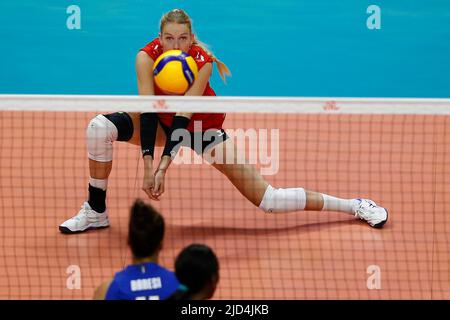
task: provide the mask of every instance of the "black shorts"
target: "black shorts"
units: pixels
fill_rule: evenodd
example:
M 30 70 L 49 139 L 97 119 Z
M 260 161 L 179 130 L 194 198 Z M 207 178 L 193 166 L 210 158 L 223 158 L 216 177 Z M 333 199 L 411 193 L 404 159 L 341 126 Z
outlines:
M 190 136 L 190 141 L 181 141 L 183 146 L 190 148 L 200 155 L 205 151 L 215 146 L 228 139 L 229 137 L 223 129 L 210 129 L 203 132 L 189 132 Z M 118 141 L 127 141 L 132 138 L 134 130 L 132 119 L 126 112 L 118 112 L 110 114 L 104 114 L 104 116 L 112 122 L 116 127 L 118 131 Z M 160 125 L 164 131 L 167 139 L 171 129 L 159 121 Z M 195 141 L 202 141 L 198 142 Z
M 190 137 L 189 141 L 180 141 L 182 146 L 191 148 L 193 150 L 199 155 L 201 155 L 207 150 L 221 143 L 229 138 L 229 137 L 223 129 L 210 129 L 203 132 L 189 132 Z M 170 128 L 163 124 L 164 123 L 158 122 L 164 131 L 167 139 L 169 139 Z

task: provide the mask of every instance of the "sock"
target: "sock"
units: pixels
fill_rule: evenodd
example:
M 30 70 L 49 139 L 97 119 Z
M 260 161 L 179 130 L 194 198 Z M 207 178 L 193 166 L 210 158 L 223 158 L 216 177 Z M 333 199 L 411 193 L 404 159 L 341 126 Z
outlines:
M 105 190 L 95 187 L 90 184 L 89 185 L 89 198 L 88 202 L 91 208 L 97 212 L 99 213 L 103 213 L 106 209 L 106 188 Z
M 351 214 L 354 214 L 353 207 L 357 204 L 357 200 L 355 199 L 343 199 L 334 197 L 324 194 L 322 194 L 323 199 L 324 203 L 322 210 L 323 211 L 336 211 L 343 212 Z
M 106 191 L 108 182 L 108 179 L 97 179 L 90 177 L 89 182 L 90 185 L 96 188 L 98 188 L 104 191 Z
M 284 189 L 280 188 L 273 188 L 270 184 L 265 192 L 262 200 L 259 206 L 262 210 L 268 213 L 286 212 L 290 212 L 295 211 L 304 210 L 306 203 L 306 194 L 304 188 L 288 188 Z

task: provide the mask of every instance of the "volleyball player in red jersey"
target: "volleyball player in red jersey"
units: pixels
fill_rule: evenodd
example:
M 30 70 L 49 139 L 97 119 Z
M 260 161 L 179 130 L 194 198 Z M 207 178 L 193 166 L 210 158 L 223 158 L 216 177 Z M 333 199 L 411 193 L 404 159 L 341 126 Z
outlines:
M 203 129 L 221 128 L 226 115 L 222 113 L 217 113 L 213 114 L 209 113 L 197 113 L 192 116 L 187 129 L 192 132 L 194 121 L 201 121 Z M 194 58 L 199 71 L 207 64 L 211 64 L 217 60 L 216 58 L 211 56 L 202 46 L 195 44 L 190 46 L 188 54 Z M 144 52 L 154 61 L 164 52 L 159 38 L 156 38 L 140 50 Z M 169 127 L 171 126 L 174 114 L 168 113 L 160 113 L 158 116 L 160 122 Z M 204 90 L 201 96 L 217 96 L 211 87 L 209 81 L 208 81 Z M 154 85 L 154 95 L 166 95 L 159 87 Z M 146 60 L 146 57 L 142 58 Z
M 107 181 L 112 167 L 113 141 L 124 141 L 141 146 L 144 164 L 144 176 L 142 188 L 151 199 L 158 200 L 165 190 L 164 186 L 165 176 L 179 141 L 168 139 L 176 129 L 187 129 L 193 135 L 193 121 L 202 121 L 202 130 L 215 129 L 216 135 L 209 141 L 202 141 L 201 150 L 197 150 L 191 145 L 196 152 L 202 155 L 204 151 L 219 150 L 226 157 L 227 153 L 233 154 L 235 158 L 232 163 L 212 163 L 211 165 L 227 177 L 240 193 L 256 206 L 268 213 L 278 213 L 304 210 L 325 211 L 339 211 L 354 215 L 363 220 L 373 227 L 382 227 L 387 220 L 388 216 L 387 210 L 368 199 L 342 199 L 301 188 L 273 188 L 254 167 L 241 159 L 237 159 L 238 153 L 232 139 L 229 139 L 222 127 L 225 114 L 202 114 L 182 113 L 170 114 L 158 113 L 117 113 L 97 116 L 90 121 L 87 130 L 87 142 L 90 172 L 89 187 L 89 199 L 85 202 L 77 215 L 61 224 L 59 228 L 62 233 L 77 233 L 92 229 L 104 228 L 109 226 L 106 204 Z M 222 78 L 229 72 L 228 68 L 202 46 L 193 33 L 191 20 L 183 10 L 175 9 L 162 16 L 159 36 L 139 51 L 136 60 L 136 69 L 139 95 L 163 95 L 164 93 L 153 83 L 153 63 L 159 55 L 168 50 L 177 49 L 189 53 L 197 63 L 199 71 L 198 77 L 186 93 L 187 96 L 216 95 L 208 83 L 215 63 Z M 153 167 L 153 153 L 155 145 L 165 147 L 156 171 Z

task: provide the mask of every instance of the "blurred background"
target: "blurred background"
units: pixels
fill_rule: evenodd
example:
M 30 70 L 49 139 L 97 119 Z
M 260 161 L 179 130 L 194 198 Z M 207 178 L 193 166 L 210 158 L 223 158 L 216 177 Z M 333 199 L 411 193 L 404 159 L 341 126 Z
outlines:
M 135 56 L 139 49 L 158 35 L 159 21 L 163 13 L 175 8 L 185 9 L 193 20 L 195 32 L 200 40 L 207 44 L 214 53 L 229 66 L 233 74 L 227 85 L 223 84 L 215 69 L 212 84 L 218 95 L 235 96 L 324 96 L 381 97 L 450 97 L 450 6 L 448 0 L 371 1 L 361 0 L 327 1 L 285 0 L 277 1 L 267 0 L 191 1 L 95 0 L 0 1 L 0 93 L 39 94 L 137 94 L 134 64 Z M 78 14 L 79 25 L 74 28 L 74 14 Z M 77 6 L 79 12 L 73 11 L 73 5 Z

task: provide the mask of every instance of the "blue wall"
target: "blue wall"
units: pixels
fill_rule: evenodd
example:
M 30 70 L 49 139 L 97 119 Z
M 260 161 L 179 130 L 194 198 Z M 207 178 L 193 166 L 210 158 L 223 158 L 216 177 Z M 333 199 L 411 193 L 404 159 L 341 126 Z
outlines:
M 266 96 L 350 96 L 373 97 L 450 97 L 450 0 L 279 0 L 229 0 L 225 1 L 195 0 L 184 1 L 116 0 L 81 0 L 65 1 L 59 0 L 23 1 L 1 0 L 0 8 L 0 93 L 87 94 L 137 94 L 134 63 L 136 51 L 158 34 L 158 23 L 162 13 L 176 7 L 184 8 L 193 17 L 196 34 L 232 69 L 233 77 L 224 86 L 215 70 L 211 83 L 219 95 Z M 66 25 L 68 5 L 77 4 L 81 10 L 81 30 L 69 30 Z M 365 11 L 373 3 L 381 9 L 381 29 L 369 29 L 366 23 L 371 14 Z

